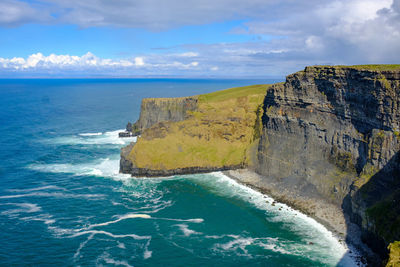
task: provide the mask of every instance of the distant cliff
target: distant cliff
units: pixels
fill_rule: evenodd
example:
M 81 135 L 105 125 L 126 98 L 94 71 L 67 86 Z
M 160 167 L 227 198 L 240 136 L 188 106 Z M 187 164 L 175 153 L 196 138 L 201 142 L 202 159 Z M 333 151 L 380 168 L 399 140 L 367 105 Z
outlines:
M 197 109 L 197 97 L 182 97 L 178 98 L 147 98 L 142 100 L 141 111 L 139 119 L 132 127 L 132 132 L 138 134 L 145 129 L 149 128 L 155 124 L 159 122 L 166 121 L 176 122 L 181 121 L 187 118 L 188 112 L 193 111 Z
M 400 65 L 372 65 L 366 66 L 314 66 L 288 76 L 285 83 L 267 86 L 236 88 L 182 100 L 178 99 L 160 100 L 143 100 L 140 118 L 135 127 L 142 135 L 137 144 L 123 149 L 121 153 L 121 171 L 138 176 L 166 175 L 230 169 L 247 167 L 262 175 L 265 186 L 273 196 L 283 192 L 290 203 L 308 202 L 308 208 L 321 201 L 342 209 L 348 221 L 361 226 L 363 240 L 384 259 L 388 244 L 400 239 Z M 312 208 L 304 211 L 312 214 Z

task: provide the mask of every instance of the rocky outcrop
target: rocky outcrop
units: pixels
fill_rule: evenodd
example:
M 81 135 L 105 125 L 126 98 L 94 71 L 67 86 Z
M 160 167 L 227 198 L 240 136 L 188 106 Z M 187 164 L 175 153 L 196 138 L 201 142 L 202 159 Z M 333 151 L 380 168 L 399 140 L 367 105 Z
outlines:
M 132 143 L 131 143 L 127 146 L 122 148 L 120 154 L 120 170 L 118 170 L 122 173 L 129 173 L 133 166 L 132 162 L 129 160 L 128 159 L 129 154 L 131 151 L 134 145 L 133 141 Z
M 141 134 L 132 148 L 123 149 L 121 153 L 121 164 L 120 171 L 135 176 L 166 176 L 178 174 L 218 171 L 241 168 L 247 165 L 248 160 L 249 148 L 256 138 L 255 131 L 255 124 L 261 125 L 262 104 L 265 94 L 267 85 L 256 85 L 229 89 L 223 91 L 186 98 L 156 99 L 143 99 L 140 119 L 136 124 L 140 130 Z
M 138 121 L 131 126 L 131 131 L 134 135 L 138 135 L 145 129 L 149 128 L 158 122 L 169 121 L 175 122 L 184 120 L 187 116 L 189 111 L 193 111 L 197 109 L 197 97 L 182 97 L 178 98 L 147 98 L 142 100 L 140 116 Z
M 361 226 L 364 240 L 377 244 L 375 251 L 384 256 L 387 244 L 399 238 L 400 231 L 399 208 L 399 160 L 400 138 L 399 134 L 400 120 L 400 70 L 379 71 L 344 67 L 325 67 L 308 67 L 303 71 L 288 76 L 284 85 L 276 85 L 268 90 L 264 103 L 263 128 L 252 168 L 275 185 L 275 188 L 290 191 L 294 196 L 318 199 L 329 202 L 342 207 L 351 220 Z M 394 206 L 388 209 L 391 219 L 386 219 L 380 214 L 374 214 L 373 208 L 383 206 Z M 390 230 L 384 237 L 379 229 L 382 223 Z
M 233 170 L 243 168 L 243 165 L 233 165 L 218 167 L 211 166 L 201 167 L 199 166 L 170 169 L 158 170 L 146 168 L 136 168 L 132 166 L 132 162 L 124 160 L 123 162 L 121 159 L 121 169 L 129 169 L 130 174 L 136 177 L 162 177 L 176 175 L 181 175 L 197 173 L 207 173 L 211 172 L 222 171 Z

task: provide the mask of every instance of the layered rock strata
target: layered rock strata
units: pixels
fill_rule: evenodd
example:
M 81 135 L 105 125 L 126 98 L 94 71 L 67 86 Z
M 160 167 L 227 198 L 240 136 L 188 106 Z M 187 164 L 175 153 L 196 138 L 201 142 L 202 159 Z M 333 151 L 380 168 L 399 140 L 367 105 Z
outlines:
M 399 134 L 400 112 L 400 70 L 378 71 L 344 67 L 308 67 L 303 71 L 289 75 L 283 85 L 275 85 L 268 90 L 264 102 L 263 129 L 252 169 L 263 176 L 272 184 L 276 191 L 287 191 L 302 200 L 306 198 L 328 202 L 342 208 L 350 221 L 361 226 L 363 240 L 382 256 L 386 253 L 386 247 L 390 242 L 400 239 L 400 183 L 399 160 L 400 138 Z
M 141 110 L 139 120 L 131 126 L 131 132 L 135 135 L 140 134 L 143 130 L 151 127 L 159 122 L 168 121 L 176 122 L 181 121 L 187 118 L 188 112 L 196 110 L 198 101 L 197 97 L 181 97 L 179 98 L 147 98 L 142 100 L 141 106 Z

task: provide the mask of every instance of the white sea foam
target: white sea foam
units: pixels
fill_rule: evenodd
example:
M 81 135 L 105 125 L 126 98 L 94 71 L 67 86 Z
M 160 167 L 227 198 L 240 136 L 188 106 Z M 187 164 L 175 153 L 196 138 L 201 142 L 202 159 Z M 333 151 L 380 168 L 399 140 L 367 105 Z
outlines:
M 121 138 L 118 136 L 119 132 L 124 131 L 124 129 L 120 129 L 122 130 L 110 131 L 102 133 L 101 132 L 93 133 L 80 133 L 80 134 L 61 137 L 49 140 L 47 141 L 56 144 L 79 145 L 125 145 L 131 142 L 137 142 L 137 136 Z
M 134 234 L 123 234 L 117 235 L 119 234 L 113 234 L 109 232 L 102 230 L 89 230 L 85 231 L 80 231 L 69 236 L 68 237 L 72 238 L 88 234 L 100 234 L 108 236 L 116 239 L 119 238 L 125 238 L 129 237 L 136 240 L 142 240 L 151 239 L 151 236 L 141 236 Z
M 34 191 L 49 190 L 61 190 L 66 191 L 66 189 L 64 188 L 53 185 L 46 185 L 48 186 L 34 187 L 36 188 L 19 189 L 8 189 L 5 191 L 12 192 L 30 192 Z
M 117 242 L 118 245 L 116 246 L 121 249 L 126 249 L 126 248 L 125 244 L 121 242 Z
M 70 173 L 76 175 L 86 175 L 106 177 L 110 177 L 116 180 L 125 180 L 131 177 L 130 175 L 119 173 L 119 151 L 115 151 L 117 152 L 109 157 L 89 162 L 74 164 L 67 163 L 55 164 L 32 164 L 27 167 L 40 172 L 61 173 Z M 121 147 L 130 143 L 137 141 L 137 137 L 119 138 L 118 133 L 125 130 L 117 130 L 101 133 L 102 132 L 89 133 L 85 133 L 52 139 L 47 140 L 47 142 L 59 144 L 80 145 L 116 145 L 117 147 Z
M 252 257 L 252 255 L 248 254 L 247 247 L 250 246 L 257 246 L 263 249 L 268 250 L 282 254 L 286 254 L 297 255 L 302 254 L 297 251 L 292 249 L 294 248 L 286 249 L 289 246 L 287 245 L 294 242 L 282 240 L 278 238 L 272 238 L 268 237 L 262 238 L 254 238 L 245 236 L 237 235 L 223 235 L 219 236 L 206 236 L 206 238 L 229 240 L 221 243 L 216 243 L 212 249 L 216 251 L 224 252 L 225 251 L 230 252 L 234 252 L 238 255 Z
M 186 222 L 199 223 L 201 223 L 205 220 L 201 218 L 189 219 L 182 219 L 168 218 L 156 217 L 152 217 L 152 219 L 166 220 L 169 221 Z
M 74 175 L 85 176 L 91 176 L 108 177 L 112 178 L 116 180 L 122 180 L 129 179 L 131 176 L 127 174 L 123 174 L 119 173 L 119 159 L 104 158 L 93 162 L 78 164 L 33 164 L 28 166 L 28 168 L 38 171 L 42 172 L 59 173 L 69 173 Z
M 143 256 L 144 259 L 147 259 L 151 257 L 152 255 L 152 251 L 149 250 L 150 243 L 151 239 L 149 239 L 145 245 Z
M 136 218 L 140 218 L 147 219 L 151 218 L 151 216 L 147 214 L 140 214 L 134 213 L 130 213 L 125 215 L 119 216 L 119 218 L 115 220 L 102 223 L 94 224 L 90 225 L 86 228 L 84 229 L 91 229 L 97 227 L 106 226 L 108 225 L 117 223 L 123 220 Z
M 89 235 L 87 239 L 83 242 L 82 242 L 77 250 L 74 255 L 73 258 L 76 259 L 79 257 L 80 257 L 80 253 L 81 251 L 86 245 L 94 236 L 96 234 L 92 233 L 94 234 Z
M 133 267 L 133 265 L 130 265 L 127 261 L 123 260 L 116 260 L 110 257 L 112 256 L 107 252 L 105 252 L 97 259 L 97 263 L 99 263 L 100 260 L 103 260 L 107 265 L 120 266 Z M 101 266 L 103 265 L 101 264 L 95 264 Z
M 185 235 L 183 236 L 198 235 L 202 234 L 201 232 L 197 232 L 191 229 L 189 229 L 187 224 L 176 224 L 178 225 L 173 225 L 178 227 L 179 227 L 179 228 L 182 232 Z
M 151 257 L 152 255 L 152 251 L 146 250 L 144 252 L 143 258 L 144 256 L 144 259 L 147 259 Z
M 98 199 L 103 198 L 106 196 L 102 194 L 77 194 L 73 193 L 49 192 L 33 192 L 31 193 L 21 194 L 0 196 L 0 199 L 12 199 L 16 198 L 35 197 L 44 197 L 65 198 L 74 198 L 81 199 L 79 198 L 92 199 Z
M 15 209 L 11 209 L 1 212 L 2 215 L 10 216 L 22 213 L 33 213 L 41 211 L 41 207 L 36 204 L 30 203 L 2 203 L 4 204 L 0 204 L 1 205 L 10 205 L 20 207 L 20 208 Z
M 102 132 L 99 132 L 95 133 L 81 133 L 77 135 L 84 136 L 98 136 L 104 134 Z
M 355 261 L 348 256 L 348 248 L 343 244 L 329 231 L 321 224 L 309 217 L 281 203 L 277 203 L 275 206 L 269 205 L 265 202 L 273 203 L 273 199 L 257 191 L 238 183 L 220 172 L 215 172 L 211 174 L 214 179 L 210 179 L 207 175 L 201 175 L 195 180 L 200 182 L 205 179 L 204 182 L 212 184 L 216 194 L 234 198 L 240 198 L 252 204 L 258 209 L 265 210 L 268 214 L 274 216 L 268 216 L 268 220 L 272 220 L 278 222 L 283 222 L 285 226 L 296 232 L 303 237 L 305 241 L 303 245 L 299 244 L 293 244 L 289 243 L 284 247 L 275 245 L 261 243 L 264 248 L 269 249 L 273 248 L 277 251 L 300 251 L 304 252 L 310 249 L 310 253 L 305 253 L 308 255 L 315 255 L 316 260 L 321 260 L 326 264 L 333 264 L 332 260 L 340 261 L 344 257 L 350 266 L 356 266 Z M 247 236 L 243 238 L 239 241 L 227 244 L 226 246 L 238 244 L 243 245 L 250 241 Z M 313 246 L 309 245 L 309 241 L 315 244 Z M 260 239 L 255 239 L 251 242 L 255 241 L 260 242 Z M 322 255 L 330 255 L 324 259 Z M 319 255 L 322 259 L 318 259 Z
M 54 224 L 56 221 L 53 217 L 52 215 L 45 213 L 43 214 L 39 214 L 35 216 L 21 217 L 18 219 L 25 221 L 30 221 L 28 222 L 35 221 L 39 221 L 44 223 L 44 224 L 48 226 Z
M 242 254 L 248 255 L 248 251 L 247 251 L 246 247 L 252 244 L 253 240 L 252 238 L 236 238 L 226 243 L 221 244 L 217 244 L 215 245 L 215 249 L 221 248 L 223 250 L 230 250 L 237 251 L 239 255 Z

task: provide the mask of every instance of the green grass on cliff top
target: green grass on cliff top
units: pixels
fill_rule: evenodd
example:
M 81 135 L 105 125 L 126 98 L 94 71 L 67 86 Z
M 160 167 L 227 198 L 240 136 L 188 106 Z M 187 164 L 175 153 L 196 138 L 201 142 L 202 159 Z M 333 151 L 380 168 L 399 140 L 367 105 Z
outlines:
M 400 70 L 400 64 L 371 64 L 367 65 L 340 65 L 330 66 L 326 65 L 316 66 L 317 67 L 329 67 L 346 68 L 350 68 L 360 70 L 371 70 L 375 71 Z
M 393 267 L 400 266 L 400 241 L 396 241 L 396 242 L 391 243 L 388 248 L 390 251 L 389 258 L 386 267 Z
M 189 112 L 189 117 L 183 121 L 177 122 L 169 122 L 162 125 L 155 125 L 144 131 L 133 148 L 128 157 L 136 167 L 157 170 L 167 170 L 191 167 L 208 167 L 241 166 L 247 163 L 250 157 L 249 150 L 254 140 L 256 120 L 261 114 L 257 113 L 264 99 L 268 85 L 255 85 L 251 86 L 233 88 L 197 96 L 199 100 L 197 110 Z
M 249 86 L 232 88 L 205 94 L 199 96 L 199 101 L 203 103 L 224 101 L 230 99 L 242 97 L 250 95 L 265 95 L 267 85 L 263 84 L 259 85 L 253 85 Z

